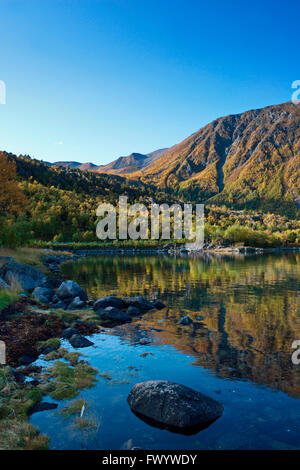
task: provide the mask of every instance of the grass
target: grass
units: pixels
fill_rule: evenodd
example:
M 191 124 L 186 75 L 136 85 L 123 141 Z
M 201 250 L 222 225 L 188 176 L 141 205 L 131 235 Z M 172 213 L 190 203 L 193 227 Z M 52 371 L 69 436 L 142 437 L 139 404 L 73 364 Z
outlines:
M 25 421 L 21 421 L 16 419 L 11 419 L 9 420 L 0 421 L 0 450 L 47 450 L 49 447 L 49 439 L 46 435 L 40 434 L 38 430 L 31 424 Z
M 65 360 L 70 362 L 71 365 L 75 366 L 78 362 L 79 358 L 81 354 L 80 353 L 75 351 L 71 352 L 70 352 L 65 348 L 60 348 L 60 349 L 53 351 L 52 351 L 44 356 L 43 359 L 45 361 L 52 361 L 60 359 L 65 359 Z
M 45 349 L 46 348 L 50 348 L 54 350 L 58 350 L 60 348 L 61 344 L 61 342 L 59 338 L 50 338 L 47 340 L 38 342 L 38 351 L 41 351 Z
M 0 290 L 0 312 L 14 302 L 19 298 L 18 292 L 12 290 L 8 290 L 4 289 L 5 290 Z
M 80 416 L 83 406 L 84 406 L 86 410 L 88 405 L 85 399 L 81 398 L 74 400 L 69 403 L 57 413 L 61 415 L 66 419 L 72 416 L 76 415 Z
M 95 376 L 98 371 L 86 363 L 81 362 L 72 366 L 60 360 L 56 360 L 52 367 L 48 369 L 49 379 L 51 379 L 45 387 L 43 387 L 44 392 L 49 393 L 52 398 L 57 400 L 70 399 L 76 397 L 78 394 L 80 389 L 89 388 L 93 386 L 96 380 Z
M 11 367 L 5 366 L 0 368 L 0 450 L 40 450 L 48 448 L 48 439 L 45 435 L 41 435 L 36 428 L 27 422 L 28 412 L 33 405 L 41 400 L 42 394 L 38 388 L 33 388 L 30 384 L 25 384 L 21 386 L 15 380 Z
M 59 317 L 62 320 L 71 321 L 70 327 L 71 326 L 76 326 L 75 324 L 77 320 L 79 320 L 83 322 L 99 324 L 103 324 L 102 323 L 99 319 L 99 317 L 93 309 L 87 309 L 75 310 L 69 311 L 61 309 L 52 309 L 47 313 L 52 313 Z
M 43 263 L 42 258 L 47 256 L 62 255 L 69 255 L 69 252 L 62 252 L 61 250 L 58 252 L 51 250 L 45 254 L 45 250 L 41 248 L 34 248 L 22 247 L 20 248 L 0 248 L 0 257 L 12 257 L 16 262 L 20 263 L 24 263 L 37 268 L 46 273 L 47 269 Z M 0 267 L 5 262 L 0 260 Z

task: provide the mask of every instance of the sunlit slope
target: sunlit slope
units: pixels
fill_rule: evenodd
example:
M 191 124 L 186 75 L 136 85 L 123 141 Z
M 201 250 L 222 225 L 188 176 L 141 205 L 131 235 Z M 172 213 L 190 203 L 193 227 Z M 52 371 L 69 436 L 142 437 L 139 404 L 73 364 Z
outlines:
M 230 205 L 239 208 L 261 208 L 267 210 L 275 210 L 279 208 L 295 213 L 297 206 L 297 197 L 300 193 L 300 107 L 291 103 L 277 105 L 219 118 L 201 129 L 180 143 L 172 147 L 163 156 L 143 170 L 132 175 L 155 183 L 160 187 L 174 190 L 192 200 L 207 200 L 213 197 L 212 202 Z

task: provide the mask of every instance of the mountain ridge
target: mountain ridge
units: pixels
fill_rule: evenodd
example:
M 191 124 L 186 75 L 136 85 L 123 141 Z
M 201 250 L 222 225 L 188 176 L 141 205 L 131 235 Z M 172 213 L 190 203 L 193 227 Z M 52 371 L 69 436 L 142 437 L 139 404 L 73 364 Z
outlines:
M 296 201 L 300 193 L 300 107 L 290 102 L 281 104 L 269 106 L 219 118 L 206 125 L 178 144 L 174 145 L 160 158 L 146 168 L 144 172 L 136 172 L 129 176 L 133 178 L 140 178 L 145 182 L 150 182 L 165 190 L 176 188 L 177 193 L 189 199 L 200 202 L 210 202 L 218 204 L 225 204 L 239 208 L 251 208 L 255 209 L 263 207 L 268 210 L 274 210 L 281 206 L 294 212 L 297 208 Z
M 105 174 L 126 175 L 137 171 L 148 166 L 162 156 L 169 149 L 158 149 L 158 150 L 145 154 L 134 152 L 127 156 L 122 156 L 113 161 L 108 164 L 104 165 L 97 165 L 90 162 L 84 163 L 73 161 L 59 161 L 52 163 L 48 163 L 49 165 L 60 166 L 68 168 L 78 169 L 84 171 L 92 171 Z

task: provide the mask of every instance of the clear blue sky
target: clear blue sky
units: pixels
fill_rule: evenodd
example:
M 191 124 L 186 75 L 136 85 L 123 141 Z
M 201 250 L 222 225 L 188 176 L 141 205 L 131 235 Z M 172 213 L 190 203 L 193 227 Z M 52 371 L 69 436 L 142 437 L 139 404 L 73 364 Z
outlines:
M 207 1 L 179 0 L 0 0 L 0 79 L 6 83 L 7 91 L 6 105 L 0 105 L 0 149 L 29 155 L 48 161 L 65 160 L 90 161 L 100 164 L 134 151 L 144 153 L 175 144 L 217 117 L 291 100 L 291 83 L 300 78 L 300 61 L 299 36 L 300 6 L 298 2 L 286 0 L 211 0 Z

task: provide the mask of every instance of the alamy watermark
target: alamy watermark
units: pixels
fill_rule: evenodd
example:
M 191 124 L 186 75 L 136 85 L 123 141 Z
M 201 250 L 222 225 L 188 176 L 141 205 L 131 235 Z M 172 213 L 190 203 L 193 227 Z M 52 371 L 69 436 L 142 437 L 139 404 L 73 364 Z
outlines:
M 295 80 L 292 84 L 292 86 L 291 87 L 296 90 L 292 93 L 292 103 L 296 105 L 300 103 L 300 80 Z
M 129 239 L 134 240 L 145 240 L 149 239 L 156 240 L 162 239 L 167 240 L 173 239 L 178 240 L 186 239 L 191 241 L 185 245 L 189 249 L 202 249 L 204 242 L 204 204 L 174 204 L 173 205 L 152 203 L 148 208 L 145 204 L 139 203 L 128 205 L 126 196 L 120 196 L 118 207 L 108 203 L 100 204 L 97 209 L 96 214 L 100 218 L 96 228 L 96 234 L 99 239 L 104 240 L 108 239 L 113 240 L 125 240 Z
M 292 344 L 292 348 L 295 349 L 295 350 L 291 357 L 292 363 L 295 365 L 299 365 L 300 363 L 300 340 L 295 340 Z
M 0 104 L 6 104 L 6 85 L 4 81 L 0 80 Z

